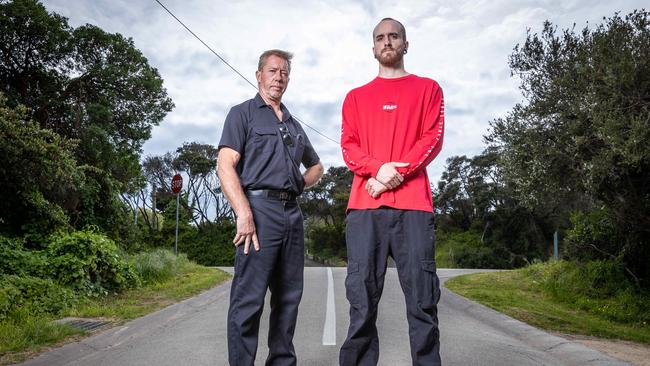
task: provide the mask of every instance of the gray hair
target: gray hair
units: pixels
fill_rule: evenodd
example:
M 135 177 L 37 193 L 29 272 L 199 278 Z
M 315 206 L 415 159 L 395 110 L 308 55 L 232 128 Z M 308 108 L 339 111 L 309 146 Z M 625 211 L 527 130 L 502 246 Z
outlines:
M 263 52 L 259 58 L 258 67 L 258 71 L 261 71 L 265 63 L 267 58 L 271 56 L 276 56 L 283 59 L 287 62 L 288 70 L 289 74 L 291 70 L 291 59 L 293 58 L 293 54 L 290 52 L 277 49 L 272 49 Z

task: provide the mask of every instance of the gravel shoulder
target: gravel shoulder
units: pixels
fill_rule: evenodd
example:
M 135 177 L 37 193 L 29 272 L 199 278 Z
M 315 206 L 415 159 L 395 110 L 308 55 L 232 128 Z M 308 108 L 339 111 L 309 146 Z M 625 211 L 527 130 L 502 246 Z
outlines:
M 580 343 L 590 348 L 631 363 L 636 366 L 650 366 L 650 345 L 626 341 L 604 339 L 579 335 L 559 333 L 553 333 L 556 335 L 563 338 Z

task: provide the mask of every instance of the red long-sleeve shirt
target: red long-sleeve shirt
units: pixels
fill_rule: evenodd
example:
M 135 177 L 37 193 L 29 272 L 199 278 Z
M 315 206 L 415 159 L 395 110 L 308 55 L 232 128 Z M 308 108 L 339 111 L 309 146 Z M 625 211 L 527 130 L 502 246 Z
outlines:
M 389 79 L 377 77 L 369 83 L 349 92 L 343 104 L 341 146 L 345 163 L 355 174 L 347 209 L 370 209 L 384 206 L 408 210 L 433 211 L 431 190 L 426 167 L 437 155 L 442 148 L 444 125 L 444 106 L 442 90 L 436 81 L 414 75 L 409 75 L 404 77 Z M 365 185 L 369 178 L 375 177 L 380 167 L 386 162 L 407 162 L 410 166 L 396 169 L 406 178 L 397 188 L 385 192 L 376 198 L 372 198 L 365 189 Z

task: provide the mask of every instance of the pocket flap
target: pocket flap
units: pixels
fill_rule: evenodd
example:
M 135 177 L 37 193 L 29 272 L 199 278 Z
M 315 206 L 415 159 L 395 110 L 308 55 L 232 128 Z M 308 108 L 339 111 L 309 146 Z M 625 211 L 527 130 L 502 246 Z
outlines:
M 355 262 L 349 261 L 348 264 L 347 268 L 347 272 L 348 274 L 358 272 L 359 270 L 359 264 Z
M 255 126 L 254 128 L 254 132 L 259 135 L 275 135 L 276 133 L 276 128 L 271 126 Z
M 425 271 L 431 272 L 435 272 L 436 270 L 436 264 L 435 260 L 422 260 L 421 263 L 422 269 Z

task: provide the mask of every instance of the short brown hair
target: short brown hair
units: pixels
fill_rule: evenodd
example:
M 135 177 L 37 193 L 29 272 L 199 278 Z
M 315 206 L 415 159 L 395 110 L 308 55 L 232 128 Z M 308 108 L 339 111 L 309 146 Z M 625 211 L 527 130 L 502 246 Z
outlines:
M 287 62 L 288 70 L 289 74 L 291 70 L 291 59 L 293 58 L 293 54 L 290 52 L 277 49 L 272 49 L 263 52 L 259 58 L 258 67 L 258 71 L 261 71 L 265 63 L 267 58 L 273 55 L 283 59 Z
M 388 20 L 396 22 L 399 25 L 403 40 L 406 41 L 406 39 L 407 41 L 405 28 L 403 24 L 397 20 L 389 17 L 388 17 L 381 19 L 379 23 L 377 25 L 382 22 L 384 21 L 388 21 Z M 373 39 L 374 37 L 374 30 L 373 32 Z

